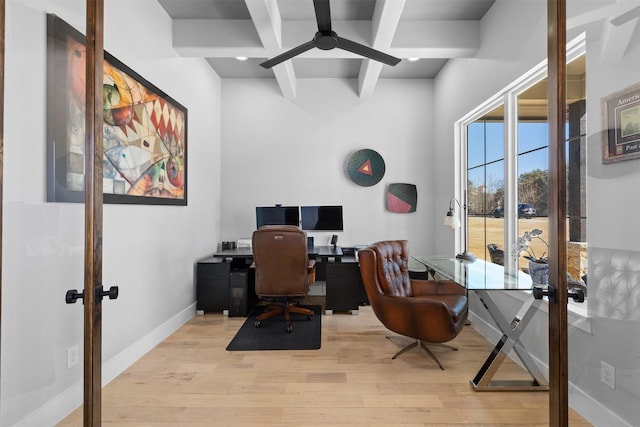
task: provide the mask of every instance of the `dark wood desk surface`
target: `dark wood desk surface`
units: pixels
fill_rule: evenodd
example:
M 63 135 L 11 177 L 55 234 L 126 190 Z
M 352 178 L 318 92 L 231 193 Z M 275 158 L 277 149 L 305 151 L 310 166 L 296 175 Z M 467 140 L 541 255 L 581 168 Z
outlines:
M 325 246 L 316 246 L 307 248 L 309 256 L 332 257 L 342 258 L 343 254 L 341 247 Z M 249 258 L 253 257 L 252 248 L 235 248 L 233 249 L 227 249 L 218 251 L 213 254 L 213 258 Z

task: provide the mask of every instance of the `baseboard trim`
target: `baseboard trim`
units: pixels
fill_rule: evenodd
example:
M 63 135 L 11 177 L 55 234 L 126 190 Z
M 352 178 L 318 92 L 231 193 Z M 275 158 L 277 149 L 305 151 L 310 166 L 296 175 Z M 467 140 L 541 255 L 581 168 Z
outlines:
M 194 303 L 177 314 L 107 361 L 102 364 L 102 383 L 103 387 L 115 378 L 196 315 L 196 304 Z M 82 380 L 69 387 L 45 404 L 33 412 L 16 424 L 17 427 L 39 427 L 45 425 L 54 425 L 62 420 L 82 404 L 83 398 L 83 389 Z

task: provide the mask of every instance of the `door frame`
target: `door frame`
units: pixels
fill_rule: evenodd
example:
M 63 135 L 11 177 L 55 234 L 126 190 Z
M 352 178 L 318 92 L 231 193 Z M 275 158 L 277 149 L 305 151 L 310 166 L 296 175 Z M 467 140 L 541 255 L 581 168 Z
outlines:
M 568 426 L 568 355 L 567 284 L 567 248 L 566 239 L 557 236 L 566 236 L 566 161 L 565 148 L 566 134 L 565 130 L 566 116 L 566 0 L 547 0 L 548 84 L 547 90 L 549 131 L 549 184 L 548 188 L 549 210 L 549 286 L 548 328 L 549 332 L 549 425 L 554 426 Z
M 103 192 L 102 178 L 103 164 L 103 109 L 104 19 L 104 0 L 86 0 L 87 33 L 86 38 L 86 76 L 85 159 L 85 251 L 84 292 L 84 370 L 83 387 L 84 391 L 83 422 L 84 426 L 100 426 L 101 422 L 102 355 L 102 256 Z

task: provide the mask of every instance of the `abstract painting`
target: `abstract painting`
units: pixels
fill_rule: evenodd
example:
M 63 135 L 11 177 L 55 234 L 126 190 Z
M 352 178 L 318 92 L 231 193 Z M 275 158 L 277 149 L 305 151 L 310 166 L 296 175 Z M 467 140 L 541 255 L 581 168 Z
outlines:
M 187 205 L 186 165 L 187 133 L 187 109 L 105 51 L 103 90 L 103 196 L 106 203 Z M 47 200 L 53 202 L 80 202 L 84 201 L 85 137 L 85 84 L 86 50 L 83 35 L 55 15 L 47 15 L 48 45 L 48 86 L 47 145 L 48 159 Z

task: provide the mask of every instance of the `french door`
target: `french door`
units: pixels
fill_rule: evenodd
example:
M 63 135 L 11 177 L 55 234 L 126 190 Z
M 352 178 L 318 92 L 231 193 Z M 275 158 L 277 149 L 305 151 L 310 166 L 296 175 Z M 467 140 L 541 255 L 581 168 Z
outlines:
M 2 345 L 0 424 L 11 425 L 20 422 L 32 425 L 50 424 L 46 409 L 38 415 L 25 416 L 26 408 L 37 406 L 45 407 L 53 401 L 60 405 L 76 405 L 80 387 L 83 397 L 83 426 L 99 426 L 101 422 L 102 300 L 104 296 L 117 297 L 117 287 L 106 292 L 102 286 L 102 180 L 103 0 L 86 0 L 86 52 L 78 52 L 78 63 L 86 62 L 84 86 L 78 86 L 78 92 L 84 94 L 84 134 L 78 131 L 77 140 L 76 164 L 84 173 L 84 201 L 80 203 L 46 203 L 42 186 L 44 165 L 43 158 L 32 154 L 44 152 L 41 134 L 30 133 L 39 126 L 18 126 L 13 121 L 5 135 L 5 108 L 0 109 L 0 176 L 2 248 L 0 259 L 2 263 L 1 291 Z M 0 106 L 12 106 L 11 117 L 18 121 L 33 113 L 25 101 L 27 90 L 4 90 L 5 70 L 16 70 L 5 66 L 5 0 L 0 0 L 1 51 L 0 60 L 2 79 L 0 86 Z M 13 16 L 32 13 L 28 7 L 12 1 L 9 5 Z M 10 60 L 20 61 L 19 49 L 12 46 Z M 27 85 L 27 77 L 13 76 L 15 80 Z M 82 384 L 75 394 L 69 392 L 75 384 Z M 33 120 L 40 122 L 44 118 L 34 114 Z

